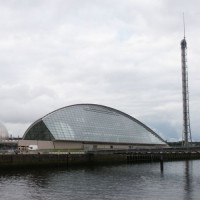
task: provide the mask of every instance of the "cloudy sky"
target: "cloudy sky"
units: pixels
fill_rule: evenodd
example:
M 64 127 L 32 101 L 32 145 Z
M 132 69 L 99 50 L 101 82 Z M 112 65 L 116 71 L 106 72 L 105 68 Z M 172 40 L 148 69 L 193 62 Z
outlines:
M 185 13 L 186 29 L 186 38 L 188 45 L 187 54 L 189 77 L 191 125 L 193 140 L 200 141 L 199 122 L 200 80 L 199 76 L 200 72 L 200 41 L 199 37 L 200 31 L 200 0 L 124 0 L 36 0 L 32 1 L 22 0 L 0 0 L 0 119 L 6 126 L 10 134 L 21 137 L 29 125 L 39 118 L 52 111 L 61 107 L 79 103 L 93 103 L 109 106 L 127 113 L 138 119 L 153 129 L 166 140 L 171 141 L 182 139 L 182 119 L 181 62 L 180 42 L 183 37 L 183 27 L 182 14 Z

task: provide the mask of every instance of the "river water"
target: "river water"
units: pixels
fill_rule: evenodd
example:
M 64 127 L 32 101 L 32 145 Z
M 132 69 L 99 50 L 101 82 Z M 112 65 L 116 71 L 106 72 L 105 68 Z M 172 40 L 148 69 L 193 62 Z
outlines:
M 183 199 L 187 200 L 194 199 L 200 199 L 200 160 L 196 160 L 192 161 L 165 162 L 163 171 L 160 170 L 160 163 L 154 163 L 132 164 L 114 165 L 110 165 L 73 168 L 42 169 L 22 170 L 0 170 L 0 200 L 34 200 L 38 199 L 45 200 L 111 200 L 122 200 L 145 199 L 149 200 L 164 199 L 168 200 L 171 199 L 178 200 Z

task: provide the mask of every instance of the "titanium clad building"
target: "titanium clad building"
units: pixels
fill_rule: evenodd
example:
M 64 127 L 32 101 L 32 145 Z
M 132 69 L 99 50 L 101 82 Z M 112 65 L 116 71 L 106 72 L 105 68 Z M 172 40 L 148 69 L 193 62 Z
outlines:
M 90 104 L 78 104 L 76 105 L 68 106 L 57 110 L 46 115 L 32 124 L 25 133 L 22 141 L 20 141 L 19 145 L 37 145 L 41 149 L 48 149 L 52 148 L 59 149 L 115 149 L 124 148 L 122 149 L 149 146 L 167 146 L 164 140 L 148 127 L 136 119 L 122 112 L 112 108 L 100 105 Z
M 2 140 L 6 140 L 10 137 L 9 136 L 8 132 L 6 128 L 3 124 L 3 123 L 0 122 L 0 142 Z

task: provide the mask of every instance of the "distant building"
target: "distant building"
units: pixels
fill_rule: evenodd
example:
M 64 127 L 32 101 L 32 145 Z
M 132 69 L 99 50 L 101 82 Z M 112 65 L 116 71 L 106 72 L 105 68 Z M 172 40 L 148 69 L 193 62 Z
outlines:
M 65 107 L 52 112 L 41 118 L 32 124 L 25 133 L 22 140 L 19 141 L 19 146 L 38 145 L 38 149 L 123 149 L 143 147 L 163 147 L 167 146 L 166 142 L 152 130 L 148 127 L 136 119 L 127 114 L 115 109 L 101 105 L 91 104 L 79 104 Z
M 0 122 L 0 153 L 2 150 L 6 150 L 17 149 L 17 141 L 11 141 L 9 140 L 9 136 L 8 132 L 6 128 L 3 124 L 4 123 Z
M 0 122 L 0 142 L 2 140 L 6 140 L 10 137 L 9 136 L 8 132 L 6 128 L 3 124 L 3 123 Z

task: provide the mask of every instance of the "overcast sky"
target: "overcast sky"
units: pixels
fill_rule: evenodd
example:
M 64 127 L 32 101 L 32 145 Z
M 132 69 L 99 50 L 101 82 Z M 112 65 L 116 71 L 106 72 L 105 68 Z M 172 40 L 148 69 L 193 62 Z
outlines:
M 183 37 L 183 27 L 182 14 L 185 13 L 186 31 L 186 39 L 188 44 L 187 55 L 189 76 L 190 106 L 191 125 L 193 140 L 200 141 L 199 123 L 200 119 L 199 111 L 200 93 L 200 66 L 199 62 L 200 48 L 200 20 L 200 0 L 194 0 L 108 0 L 36 0 L 32 1 L 22 0 L 0 0 L 0 118 L 12 136 L 22 136 L 30 124 L 50 112 L 61 107 L 79 103 L 91 103 L 109 106 L 129 114 L 146 124 L 166 140 L 171 141 L 182 139 L 182 110 L 181 61 L 180 42 Z

